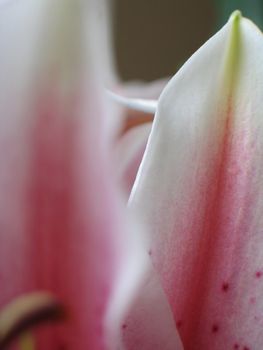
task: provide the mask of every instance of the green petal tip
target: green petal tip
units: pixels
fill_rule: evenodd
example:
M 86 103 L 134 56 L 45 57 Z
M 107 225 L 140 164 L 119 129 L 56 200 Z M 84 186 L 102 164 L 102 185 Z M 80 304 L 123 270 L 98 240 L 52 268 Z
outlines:
M 236 22 L 240 20 L 242 16 L 242 14 L 240 10 L 236 10 L 231 14 L 230 19 L 230 20 Z

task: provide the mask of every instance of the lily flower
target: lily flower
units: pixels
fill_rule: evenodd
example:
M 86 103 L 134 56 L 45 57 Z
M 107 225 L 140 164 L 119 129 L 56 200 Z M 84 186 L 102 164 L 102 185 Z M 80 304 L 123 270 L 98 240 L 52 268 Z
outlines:
M 263 338 L 262 328 L 263 316 L 263 206 L 263 107 L 263 35 L 252 22 L 235 12 L 226 25 L 193 55 L 165 87 L 159 99 L 151 133 L 129 202 L 130 209 L 139 213 L 148 231 L 149 239 L 148 251 L 170 305 L 185 350 L 220 350 L 225 349 L 262 350 Z
M 122 144 L 126 150 L 136 141 L 130 157 L 121 168 L 131 186 L 150 131 L 150 136 L 129 202 L 129 211 L 125 206 L 125 194 L 118 182 L 118 171 L 121 167 L 116 158 L 116 144 L 121 126 L 104 91 L 104 83 L 111 84 L 112 75 L 105 14 L 106 4 L 103 0 L 28 0 L 17 2 L 7 1 L 0 6 L 0 147 L 1 170 L 0 175 L 0 349 L 13 344 L 23 349 L 126 350 L 174 350 L 221 349 L 258 350 L 263 342 L 261 328 L 262 322 L 263 262 L 261 248 L 263 242 L 261 204 L 263 173 L 261 166 L 261 108 L 263 93 L 261 88 L 263 39 L 258 29 L 238 12 L 234 13 L 228 23 L 194 55 L 165 87 L 158 101 L 131 100 L 123 98 L 121 102 L 144 112 L 157 112 L 154 119 L 137 139 L 137 132 Z

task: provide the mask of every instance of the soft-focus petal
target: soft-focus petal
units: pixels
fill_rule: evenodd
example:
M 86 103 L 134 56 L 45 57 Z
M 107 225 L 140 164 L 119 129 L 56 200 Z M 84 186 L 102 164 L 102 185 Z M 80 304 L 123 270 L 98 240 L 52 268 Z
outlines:
M 1 165 L 0 178 L 0 307 L 22 294 L 38 290 L 49 290 L 68 308 L 69 321 L 57 328 L 53 327 L 39 337 L 38 349 L 104 349 L 106 338 L 104 320 L 110 301 L 118 291 L 125 290 L 121 307 L 125 308 L 132 291 L 136 290 L 138 277 L 144 270 L 144 261 L 138 249 L 136 255 L 124 228 L 124 222 L 115 179 L 111 142 L 111 114 L 105 104 L 97 78 L 104 78 L 104 65 L 101 58 L 106 57 L 98 44 L 102 33 L 98 22 L 93 19 L 95 8 L 102 5 L 100 1 L 60 0 L 28 0 L 8 3 L 5 7 L 0 7 L 0 161 Z M 116 321 L 114 325 L 118 330 L 122 309 L 111 309 L 111 319 Z M 125 268 L 131 273 L 130 284 L 124 285 L 120 278 Z
M 137 174 L 145 149 L 152 126 L 152 123 L 146 123 L 130 129 L 119 138 L 116 142 L 116 148 L 118 169 L 117 169 L 120 182 L 124 185 L 125 191 L 129 194 L 130 192 Z
M 155 114 L 157 107 L 157 100 L 147 99 L 142 99 L 125 97 L 109 91 L 109 96 L 118 103 L 119 103 L 125 107 L 131 109 L 135 111 L 152 114 Z
M 121 118 L 123 121 L 123 127 L 122 132 L 124 132 L 131 128 L 144 123 L 152 122 L 153 118 L 152 114 L 155 110 L 157 101 L 161 93 L 168 81 L 168 78 L 163 78 L 158 80 L 150 82 L 130 81 L 126 83 L 121 83 L 115 87 L 113 87 L 111 91 L 115 92 L 115 100 L 119 103 L 125 107 L 121 108 Z
M 170 302 L 186 350 L 203 350 L 242 349 L 261 350 L 263 342 L 262 324 L 263 320 L 263 206 L 263 87 L 263 34 L 249 21 L 235 13 L 227 25 L 195 53 L 170 82 L 162 94 L 147 149 L 131 196 L 130 205 L 141 214 L 151 233 L 151 244 L 152 258 Z

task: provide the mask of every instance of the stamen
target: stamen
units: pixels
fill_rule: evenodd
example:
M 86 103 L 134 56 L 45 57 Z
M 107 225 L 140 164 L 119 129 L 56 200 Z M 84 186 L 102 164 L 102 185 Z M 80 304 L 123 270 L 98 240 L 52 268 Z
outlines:
M 50 321 L 56 322 L 66 318 L 66 314 L 64 306 L 52 295 L 46 292 L 35 292 L 30 294 L 24 295 L 17 298 L 8 304 L 5 308 L 0 311 L 0 350 L 3 349 L 18 336 L 24 333 L 29 329 L 37 325 Z M 22 339 L 23 349 L 30 349 L 30 347 L 25 347 L 26 338 Z M 27 338 L 27 344 L 29 344 L 29 338 Z
M 22 350 L 35 350 L 35 345 L 34 338 L 31 333 L 27 332 L 20 336 L 20 342 L 19 340 L 20 348 Z

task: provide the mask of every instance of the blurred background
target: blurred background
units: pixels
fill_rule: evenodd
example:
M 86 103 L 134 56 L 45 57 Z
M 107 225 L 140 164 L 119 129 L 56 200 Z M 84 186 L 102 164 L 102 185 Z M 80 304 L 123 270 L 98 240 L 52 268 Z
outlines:
M 237 9 L 241 10 L 243 16 L 249 17 L 263 30 L 263 0 L 115 0 L 114 42 L 118 69 L 121 77 L 125 80 L 134 79 L 151 80 L 166 76 L 173 75 L 189 56 L 193 53 L 212 35 L 227 21 L 231 13 Z

